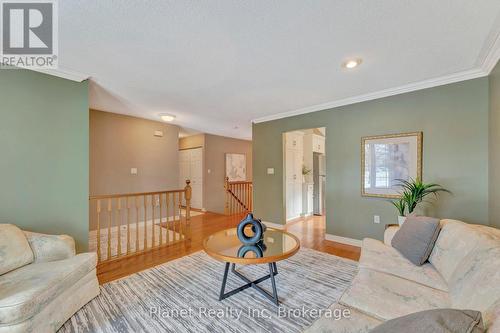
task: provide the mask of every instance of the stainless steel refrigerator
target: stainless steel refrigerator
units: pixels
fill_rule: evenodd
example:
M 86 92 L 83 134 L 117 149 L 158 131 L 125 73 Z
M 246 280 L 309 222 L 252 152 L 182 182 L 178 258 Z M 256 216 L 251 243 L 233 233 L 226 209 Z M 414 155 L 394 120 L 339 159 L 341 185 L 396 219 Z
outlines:
M 326 178 L 326 158 L 324 154 L 318 153 L 313 153 L 313 179 L 314 183 L 313 196 L 313 211 L 314 215 L 325 215 L 325 200 Z

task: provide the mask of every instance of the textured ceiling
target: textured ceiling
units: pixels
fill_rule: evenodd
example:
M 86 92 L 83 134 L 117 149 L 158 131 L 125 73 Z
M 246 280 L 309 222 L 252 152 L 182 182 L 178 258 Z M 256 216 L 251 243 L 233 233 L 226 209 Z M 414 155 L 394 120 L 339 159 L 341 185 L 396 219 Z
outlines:
M 97 109 L 158 120 L 161 112 L 176 114 L 176 124 L 198 131 L 243 138 L 251 138 L 251 120 L 340 100 L 479 68 L 499 32 L 500 0 L 381 0 L 377 1 L 293 0 L 280 1 L 264 0 L 241 1 L 235 0 L 190 1 L 186 0 L 117 1 L 100 0 L 59 0 L 59 64 L 63 68 L 91 75 L 90 106 Z M 348 57 L 363 57 L 361 67 L 349 72 L 339 66 Z

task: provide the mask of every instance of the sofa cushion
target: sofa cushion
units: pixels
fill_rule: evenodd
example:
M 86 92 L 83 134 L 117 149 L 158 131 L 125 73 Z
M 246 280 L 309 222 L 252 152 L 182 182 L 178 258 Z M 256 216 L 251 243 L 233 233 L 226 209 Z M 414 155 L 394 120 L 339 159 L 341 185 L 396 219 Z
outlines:
M 415 313 L 387 321 L 373 329 L 370 333 L 398 333 L 402 332 L 423 333 L 441 333 L 445 332 L 462 333 L 484 333 L 485 331 L 480 312 L 471 310 L 443 309 L 436 309 L 434 310 L 428 310 Z
M 490 237 L 494 239 L 500 240 L 500 229 L 484 225 L 473 224 L 469 224 L 469 225 L 482 233 L 486 234 Z
M 453 274 L 450 281 L 450 296 L 452 304 L 454 308 L 465 308 L 484 312 L 500 299 L 500 241 L 496 240 L 490 240 L 470 253 L 467 257 L 463 259 L 458 267 Z
M 34 261 L 37 262 L 53 261 L 66 259 L 75 256 L 75 243 L 73 238 L 67 235 L 49 235 L 24 231 L 24 233 L 34 254 Z
M 440 223 L 438 219 L 420 216 L 410 216 L 406 218 L 405 222 L 396 233 L 391 241 L 391 245 L 401 253 L 406 258 L 414 264 L 420 266 L 426 262 L 431 252 L 440 230 Z
M 486 329 L 490 332 L 500 332 L 500 299 L 499 299 L 491 306 L 485 311 L 481 312 L 483 313 L 483 319 Z
M 450 306 L 450 301 L 447 293 L 436 289 L 427 287 L 417 283 L 391 275 L 364 268 L 361 268 L 353 281 L 351 286 L 343 295 L 340 300 L 341 304 L 355 308 L 360 311 L 381 320 L 387 320 L 406 315 L 411 313 L 425 310 L 439 308 L 445 308 Z
M 83 253 L 68 259 L 64 260 L 31 264 L 20 268 L 6 274 L 0 276 L 0 325 L 19 323 L 32 317 L 65 290 L 74 284 L 80 279 L 95 268 L 96 264 L 96 257 L 95 253 Z
M 0 224 L 0 275 L 1 275 L 18 268 L 31 263 L 34 260 L 33 253 L 25 236 L 22 230 L 16 226 L 11 224 Z
M 452 275 L 462 261 L 474 248 L 482 246 L 486 240 L 493 239 L 493 237 L 482 230 L 478 228 L 456 220 L 442 220 L 441 223 L 442 228 L 429 259 L 429 261 L 437 270 L 445 280 L 449 283 Z
M 382 323 L 382 321 L 349 307 L 347 307 L 338 303 L 335 303 L 328 308 L 332 311 L 342 311 L 340 312 L 348 311 L 349 316 L 338 319 L 331 315 L 326 313 L 312 324 L 309 328 L 304 331 L 304 333 L 367 333 L 371 331 L 371 329 Z
M 429 262 L 419 267 L 413 264 L 400 254 L 397 250 L 390 246 L 386 245 L 380 241 L 368 238 L 365 238 L 363 241 L 361 254 L 359 262 L 360 267 L 363 267 L 397 276 L 434 288 L 444 291 L 448 291 L 448 285 L 434 267 Z

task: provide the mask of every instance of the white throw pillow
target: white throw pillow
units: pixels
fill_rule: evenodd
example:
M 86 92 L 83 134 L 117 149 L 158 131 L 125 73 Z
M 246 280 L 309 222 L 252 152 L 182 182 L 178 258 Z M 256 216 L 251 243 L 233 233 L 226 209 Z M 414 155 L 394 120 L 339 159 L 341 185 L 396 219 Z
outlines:
M 31 263 L 34 259 L 34 256 L 27 239 L 24 234 L 23 231 L 16 226 L 11 224 L 0 224 L 0 275 L 1 275 L 13 270 Z

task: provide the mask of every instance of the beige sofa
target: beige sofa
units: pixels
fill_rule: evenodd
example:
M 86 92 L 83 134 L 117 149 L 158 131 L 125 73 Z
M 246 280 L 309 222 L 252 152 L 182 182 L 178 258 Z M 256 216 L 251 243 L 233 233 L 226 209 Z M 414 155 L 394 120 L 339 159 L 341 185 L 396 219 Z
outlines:
M 58 236 L 47 235 L 22 231 L 13 225 L 5 224 L 0 224 L 0 333 L 29 332 L 54 332 L 79 309 L 93 298 L 99 294 L 99 287 L 96 275 L 96 255 L 92 253 L 84 253 L 75 255 L 75 244 L 72 238 L 64 235 Z
M 484 226 L 468 224 L 453 220 L 441 220 L 442 228 L 428 262 L 422 266 L 415 266 L 399 254 L 400 253 L 389 245 L 398 227 L 391 227 L 386 230 L 383 242 L 368 238 L 363 241 L 358 273 L 351 285 L 338 302 L 332 305 L 330 309 L 349 309 L 351 317 L 338 320 L 326 317 L 319 318 L 306 332 L 335 332 L 356 333 L 367 332 L 384 321 L 420 311 L 439 308 L 471 309 L 481 311 L 484 322 L 489 333 L 500 332 L 500 230 Z

